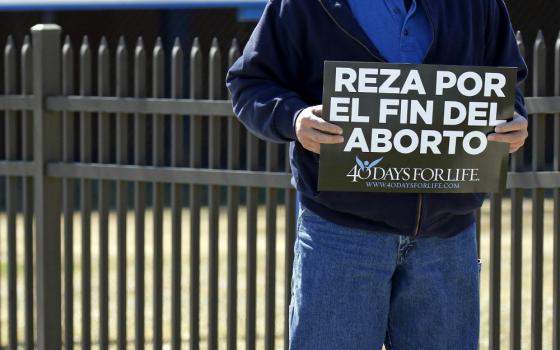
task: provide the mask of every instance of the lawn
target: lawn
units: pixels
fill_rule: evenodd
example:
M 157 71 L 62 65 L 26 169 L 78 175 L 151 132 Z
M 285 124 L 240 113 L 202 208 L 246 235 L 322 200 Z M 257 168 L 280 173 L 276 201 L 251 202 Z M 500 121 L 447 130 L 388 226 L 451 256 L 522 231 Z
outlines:
M 544 275 L 543 348 L 550 350 L 552 333 L 552 201 L 547 201 L 545 207 Z M 526 200 L 524 209 L 523 272 L 523 293 L 522 349 L 530 349 L 531 259 L 531 202 Z M 509 200 L 505 199 L 503 212 L 502 271 L 501 345 L 505 349 L 509 348 L 509 295 L 510 261 Z M 284 208 L 279 206 L 278 219 L 276 274 L 276 349 L 283 349 L 284 269 Z M 259 211 L 257 248 L 258 252 L 257 274 L 257 349 L 264 349 L 265 235 L 264 206 Z M 483 263 L 481 287 L 482 299 L 481 349 L 488 349 L 489 262 L 489 205 L 485 203 L 482 220 L 481 258 Z M 244 348 L 245 326 L 244 322 L 246 279 L 245 271 L 246 261 L 245 208 L 241 207 L 239 214 L 238 271 L 238 348 Z M 226 349 L 226 326 L 227 256 L 226 213 L 223 207 L 220 224 L 219 286 L 220 290 L 219 309 L 219 323 L 220 349 Z M 208 221 L 207 211 L 203 209 L 202 213 L 200 301 L 201 309 L 200 321 L 201 337 L 201 349 L 207 349 L 208 237 L 207 233 Z M 170 339 L 171 291 L 171 242 L 170 211 L 166 210 L 164 214 L 164 291 L 163 334 L 165 342 Z M 127 308 L 129 345 L 133 349 L 135 288 L 134 281 L 134 217 L 131 211 L 128 218 L 127 246 L 128 252 L 127 291 L 128 303 Z M 182 243 L 183 285 L 182 328 L 184 347 L 188 348 L 189 326 L 188 322 L 189 308 L 188 302 L 189 280 L 189 211 L 185 208 L 183 218 L 184 235 Z M 148 209 L 146 216 L 146 242 L 145 246 L 146 262 L 145 286 L 146 306 L 146 343 L 150 343 L 152 323 L 152 234 L 151 230 L 152 216 Z M 80 215 L 75 213 L 74 265 L 75 321 L 74 337 L 77 343 L 74 349 L 80 349 L 80 283 L 81 279 L 80 260 Z M 116 216 L 111 212 L 109 245 L 110 263 L 109 281 L 110 295 L 109 313 L 116 316 L 117 257 Z M 99 276 L 98 265 L 98 219 L 95 213 L 92 217 L 92 323 L 95 327 L 99 324 L 98 301 Z M 7 340 L 7 284 L 6 270 L 7 253 L 5 244 L 0 244 L 0 340 L 4 346 Z M 23 239 L 21 228 L 18 233 L 18 336 L 23 341 L 24 322 L 23 317 Z M 0 213 L 0 242 L 6 242 L 6 217 Z M 114 344 L 116 336 L 116 317 L 110 320 L 110 336 Z M 92 338 L 96 349 L 95 341 L 98 337 L 98 328 L 92 328 Z M 22 227 L 22 218 L 18 216 L 18 228 Z

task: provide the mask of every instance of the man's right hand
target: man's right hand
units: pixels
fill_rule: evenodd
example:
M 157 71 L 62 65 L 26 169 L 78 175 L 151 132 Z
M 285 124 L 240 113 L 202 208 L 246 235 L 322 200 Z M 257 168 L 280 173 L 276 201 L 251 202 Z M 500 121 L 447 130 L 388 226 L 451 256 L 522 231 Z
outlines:
M 295 128 L 297 138 L 304 148 L 319 155 L 320 153 L 320 144 L 336 144 L 343 143 L 344 139 L 342 135 L 343 131 L 339 126 L 328 122 L 321 118 L 322 114 L 322 105 L 315 106 L 311 106 L 301 111 L 296 119 Z

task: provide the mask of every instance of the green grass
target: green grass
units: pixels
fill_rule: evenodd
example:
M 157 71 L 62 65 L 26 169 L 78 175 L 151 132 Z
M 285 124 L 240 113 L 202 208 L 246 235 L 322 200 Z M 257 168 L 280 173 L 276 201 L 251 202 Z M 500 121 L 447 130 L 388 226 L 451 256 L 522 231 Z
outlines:
M 552 333 L 552 203 L 547 200 L 545 217 L 544 274 L 543 349 L 550 349 Z M 531 257 L 531 208 L 528 200 L 524 207 L 523 274 L 523 292 L 522 349 L 530 349 Z M 510 255 L 509 200 L 504 200 L 502 247 L 501 343 L 504 349 L 509 348 L 509 305 Z M 276 273 L 276 349 L 283 349 L 284 315 L 284 212 L 281 206 L 278 213 L 278 221 Z M 265 246 L 266 241 L 264 208 L 259 208 L 257 248 L 257 349 L 262 349 L 264 338 Z M 481 250 L 481 256 L 483 263 L 481 287 L 481 349 L 488 349 L 489 263 L 489 233 L 488 202 L 483 208 Z M 245 211 L 242 206 L 239 213 L 238 267 L 238 348 L 244 348 L 245 328 L 246 256 Z M 208 291 L 208 213 L 202 209 L 200 284 L 200 311 L 201 349 L 207 349 Z M 227 216 L 223 207 L 220 222 L 219 281 L 219 323 L 220 349 L 226 349 L 227 237 Z M 164 288 L 163 333 L 165 343 L 170 339 L 171 309 L 171 226 L 170 213 L 167 209 L 164 214 Z M 189 339 L 189 231 L 189 212 L 186 208 L 183 215 L 182 268 L 182 328 L 184 347 L 187 348 Z M 112 212 L 110 217 L 109 260 L 109 312 L 111 316 L 109 328 L 112 341 L 116 340 L 117 245 L 116 234 L 116 216 Z M 128 263 L 127 278 L 127 319 L 129 343 L 133 349 L 134 325 L 134 298 L 135 294 L 134 275 L 134 217 L 132 212 L 128 215 L 127 242 L 127 259 Z M 151 211 L 146 212 L 146 238 L 145 251 L 146 257 L 145 291 L 146 339 L 148 344 L 152 334 L 152 244 L 153 240 Z M 74 217 L 74 283 L 72 287 L 75 296 L 74 339 L 79 342 L 81 335 L 80 289 L 81 269 L 80 215 L 76 213 Z M 98 236 L 98 218 L 95 212 L 92 218 L 92 326 L 92 336 L 94 343 L 98 336 L 99 315 L 98 310 L 99 285 Z M 0 244 L 0 341 L 5 345 L 7 338 L 7 254 L 5 244 Z M 18 335 L 22 342 L 24 333 L 23 306 L 23 253 L 22 218 L 18 217 L 17 271 L 18 275 Z M 0 242 L 6 242 L 6 217 L 0 213 Z M 74 349 L 80 349 L 79 343 Z

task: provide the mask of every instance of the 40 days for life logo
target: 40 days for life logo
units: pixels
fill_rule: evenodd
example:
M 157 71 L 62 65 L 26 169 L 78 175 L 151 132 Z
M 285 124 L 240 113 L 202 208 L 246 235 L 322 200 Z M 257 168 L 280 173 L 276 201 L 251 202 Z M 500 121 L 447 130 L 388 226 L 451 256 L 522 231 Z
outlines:
M 361 180 L 366 180 L 371 179 L 373 174 L 372 169 L 381 162 L 384 158 L 380 158 L 371 162 L 366 160 L 365 162 L 361 160 L 357 155 L 356 158 L 356 164 L 346 176 L 352 178 L 352 182 L 357 182 L 359 178 Z
M 444 187 L 450 187 L 459 188 L 461 182 L 476 182 L 480 181 L 479 174 L 479 169 L 467 168 L 450 169 L 434 168 L 384 168 L 379 166 L 384 157 L 371 161 L 363 161 L 356 155 L 356 163 L 346 176 L 354 183 L 361 181 L 370 181 L 366 186 L 382 186 L 389 187 L 392 185 L 387 182 L 396 182 L 401 181 L 414 183 L 416 187 L 436 187 L 433 183 L 440 184 L 442 187 L 444 183 L 453 183 Z M 405 184 L 399 187 L 407 187 Z
M 504 190 L 508 156 L 507 144 L 488 141 L 486 136 L 498 125 L 513 117 L 514 112 L 516 68 L 447 66 L 325 61 L 323 112 L 325 119 L 342 127 L 345 140 L 344 144 L 321 146 L 318 191 L 354 191 L 459 193 L 498 192 Z

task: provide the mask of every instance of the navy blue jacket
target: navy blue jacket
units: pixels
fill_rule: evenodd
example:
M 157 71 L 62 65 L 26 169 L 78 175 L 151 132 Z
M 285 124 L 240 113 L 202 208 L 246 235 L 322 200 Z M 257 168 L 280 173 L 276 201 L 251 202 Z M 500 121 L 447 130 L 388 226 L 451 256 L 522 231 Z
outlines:
M 319 156 L 303 148 L 297 140 L 294 127 L 296 116 L 306 106 L 322 104 L 323 64 L 324 60 L 353 61 L 385 61 L 355 19 L 346 0 L 269 0 L 262 16 L 243 51 L 242 55 L 229 70 L 225 81 L 232 96 L 234 111 L 242 123 L 252 132 L 263 139 L 276 142 L 291 142 L 291 164 L 293 176 L 303 205 L 325 218 L 339 224 L 366 229 L 384 229 L 391 232 L 408 235 L 424 235 L 453 236 L 474 222 L 474 211 L 482 205 L 485 194 L 404 194 L 337 192 L 317 192 L 317 181 Z M 507 10 L 503 0 L 420 0 L 426 10 L 433 32 L 433 41 L 423 63 L 430 64 L 501 66 L 518 67 L 518 82 L 526 79 L 527 67 L 519 52 Z M 515 111 L 527 117 L 522 93 L 518 87 Z

